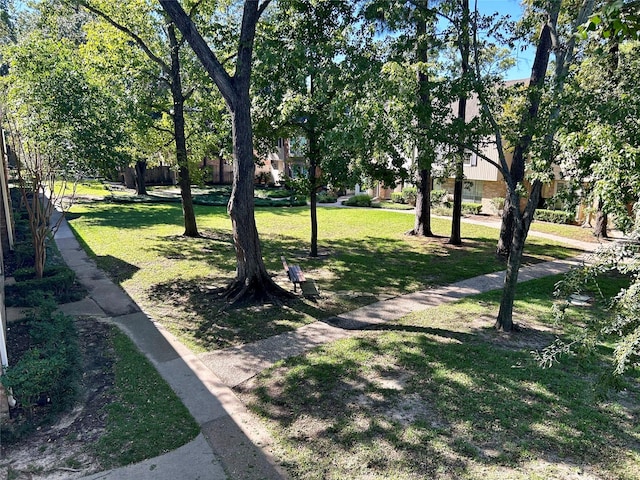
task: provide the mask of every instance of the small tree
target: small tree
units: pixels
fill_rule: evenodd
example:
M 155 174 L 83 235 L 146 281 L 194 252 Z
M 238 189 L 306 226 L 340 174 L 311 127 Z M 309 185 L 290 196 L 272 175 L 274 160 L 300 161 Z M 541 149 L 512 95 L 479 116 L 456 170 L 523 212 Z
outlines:
M 27 213 L 34 251 L 34 266 L 36 278 L 43 278 L 46 260 L 47 242 L 59 227 L 64 215 L 59 216 L 55 223 L 51 226 L 51 220 L 56 207 L 63 211 L 70 206 L 71 201 L 63 202 L 64 198 L 69 198 L 68 191 L 69 183 L 66 177 L 60 176 L 60 172 L 52 158 L 41 152 L 37 146 L 24 141 L 17 129 L 16 125 L 12 122 L 9 138 L 11 151 L 16 163 L 17 182 L 22 198 L 22 206 L 26 209 Z M 70 189 L 75 193 L 75 181 Z
M 2 112 L 9 125 L 9 144 L 17 169 L 18 183 L 28 214 L 36 257 L 35 262 L 36 276 L 42 277 L 46 259 L 46 243 L 50 233 L 50 221 L 55 208 L 63 210 L 69 206 L 62 203 L 62 197 L 75 189 L 68 186 L 82 175 L 104 173 L 115 167 L 122 138 L 120 118 L 113 99 L 97 84 L 92 82 L 78 54 L 75 42 L 55 32 L 34 29 L 6 50 L 10 74 L 2 79 L 6 88 Z M 54 231 L 60 223 L 51 226 Z

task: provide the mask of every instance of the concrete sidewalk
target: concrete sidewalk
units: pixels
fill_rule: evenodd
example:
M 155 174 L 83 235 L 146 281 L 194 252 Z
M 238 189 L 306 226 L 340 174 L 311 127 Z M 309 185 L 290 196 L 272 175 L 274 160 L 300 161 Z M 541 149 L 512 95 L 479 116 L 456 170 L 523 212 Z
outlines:
M 176 451 L 130 466 L 92 475 L 84 478 L 118 480 L 124 479 L 185 480 L 224 480 L 228 479 L 267 480 L 287 478 L 270 453 L 271 436 L 252 416 L 229 388 L 225 385 L 192 353 L 142 311 L 120 287 L 112 283 L 80 246 L 64 219 L 54 238 L 64 260 L 76 273 L 79 280 L 88 290 L 88 297 L 80 302 L 64 305 L 61 310 L 70 315 L 90 315 L 114 323 L 128 335 L 174 390 L 199 424 L 202 432 L 196 439 Z
M 172 480 L 178 478 L 186 480 L 205 479 L 218 480 L 227 479 L 250 480 L 288 478 L 271 453 L 272 439 L 266 430 L 236 397 L 231 388 L 245 381 L 279 360 L 303 353 L 316 346 L 356 334 L 362 328 L 397 319 L 411 312 L 429 308 L 473 294 L 501 288 L 504 272 L 476 277 L 445 287 L 408 294 L 378 302 L 338 316 L 324 322 L 316 322 L 291 332 L 242 346 L 196 355 L 182 345 L 158 323 L 146 315 L 120 287 L 112 283 L 80 246 L 64 219 L 54 239 L 65 261 L 76 273 L 79 280 L 88 290 L 89 296 L 80 302 L 63 306 L 65 312 L 72 315 L 92 315 L 113 323 L 123 330 L 149 359 L 182 400 L 201 427 L 202 432 L 195 440 L 173 452 L 131 466 L 83 477 L 87 479 L 139 479 Z M 548 262 L 521 269 L 518 280 L 523 281 L 564 272 L 581 259 Z M 554 238 L 568 244 L 569 240 Z M 587 245 L 573 245 L 580 249 Z

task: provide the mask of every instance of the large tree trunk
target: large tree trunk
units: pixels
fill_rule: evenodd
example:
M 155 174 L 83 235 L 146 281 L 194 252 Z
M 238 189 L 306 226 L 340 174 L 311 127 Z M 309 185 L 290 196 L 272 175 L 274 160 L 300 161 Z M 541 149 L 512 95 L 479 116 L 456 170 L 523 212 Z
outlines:
M 257 23 L 261 13 L 268 2 L 259 5 L 258 1 L 245 1 L 234 76 L 230 76 L 222 64 L 211 50 L 179 3 L 172 0 L 159 0 L 164 9 L 189 43 L 209 75 L 216 84 L 226 102 L 231 115 L 233 148 L 234 156 L 232 191 L 228 206 L 228 211 L 231 218 L 237 263 L 236 276 L 227 289 L 227 297 L 231 302 L 242 301 L 262 301 L 279 297 L 291 297 L 291 293 L 284 290 L 273 281 L 267 272 L 262 257 L 260 244 L 254 216 L 254 185 L 255 169 L 253 153 L 253 140 L 250 110 L 251 104 L 249 93 L 253 48 Z
M 431 205 L 430 201 L 431 183 L 431 179 L 430 170 L 424 169 L 419 171 L 419 175 L 417 183 L 417 187 L 414 228 L 410 233 L 417 236 L 422 236 L 433 237 L 434 235 L 431 229 Z
M 240 301 L 264 301 L 270 299 L 274 296 L 287 296 L 291 295 L 274 283 L 267 271 L 263 261 L 260 242 L 255 221 L 254 190 L 255 166 L 253 152 L 252 128 L 250 114 L 250 102 L 248 95 L 235 104 L 231 110 L 233 147 L 234 154 L 232 191 L 228 206 L 228 212 L 231 218 L 233 230 L 233 235 L 237 264 L 236 277 L 227 290 L 227 297 L 231 302 Z
M 536 207 L 540 198 L 542 187 L 542 182 L 535 180 L 531 190 L 530 196 L 527 207 L 523 215 L 520 210 L 513 212 L 514 225 L 513 234 L 513 238 L 510 244 L 510 251 L 507 261 L 507 267 L 499 311 L 494 328 L 507 332 L 511 332 L 515 328 L 513 320 L 513 308 L 519 273 L 526 240 Z M 514 196 L 518 197 L 517 192 Z
M 135 166 L 135 179 L 136 195 L 147 195 L 145 173 L 146 175 L 147 161 L 136 161 Z
M 418 95 L 416 109 L 417 128 L 418 132 L 417 163 L 418 174 L 415 216 L 414 228 L 411 233 L 418 236 L 434 236 L 431 227 L 431 204 L 430 200 L 431 186 L 431 172 L 433 156 L 428 139 L 429 131 L 431 127 L 431 105 L 430 86 L 428 76 L 425 70 L 428 60 L 428 43 L 426 39 L 428 22 L 426 18 L 416 18 L 416 58 L 420 65 L 417 72 Z M 420 0 L 419 5 L 425 16 L 428 9 L 428 0 Z
M 176 38 L 175 31 L 175 25 L 171 22 L 168 27 L 168 33 L 171 52 L 171 90 L 173 102 L 173 113 L 174 135 L 176 154 L 176 160 L 178 168 L 178 181 L 181 193 L 184 225 L 185 227 L 184 236 L 191 237 L 199 237 L 193 203 L 191 190 L 190 171 L 189 173 L 186 142 L 184 108 L 184 102 L 185 100 L 182 89 L 181 72 L 181 67 L 179 55 L 179 45 Z
M 233 237 L 237 263 L 236 276 L 227 289 L 226 297 L 231 302 L 263 302 L 280 298 L 289 298 L 293 295 L 276 284 L 268 273 L 264 264 L 255 218 L 254 190 L 255 166 L 253 154 L 252 133 L 250 114 L 250 100 L 247 94 L 241 106 L 236 106 L 231 113 L 234 157 L 232 191 L 228 206 L 228 212 L 232 223 Z

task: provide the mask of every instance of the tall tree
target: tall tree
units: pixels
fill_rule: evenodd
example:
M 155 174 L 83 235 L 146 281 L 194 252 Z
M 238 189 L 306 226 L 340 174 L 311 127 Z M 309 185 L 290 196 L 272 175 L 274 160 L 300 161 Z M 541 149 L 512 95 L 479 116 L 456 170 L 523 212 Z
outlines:
M 231 217 L 237 264 L 236 277 L 227 290 L 227 298 L 233 302 L 243 300 L 263 300 L 291 295 L 273 282 L 264 265 L 254 214 L 254 183 L 255 171 L 252 128 L 250 87 L 253 62 L 253 51 L 257 24 L 269 1 L 244 0 L 237 50 L 235 54 L 235 70 L 233 74 L 228 73 L 223 64 L 209 46 L 179 2 L 170 0 L 159 0 L 162 6 L 191 46 L 209 75 L 217 86 L 227 105 L 232 121 L 233 154 L 234 158 L 232 191 L 228 206 L 228 212 Z
M 371 53 L 373 49 L 364 32 L 358 34 L 353 28 L 355 21 L 353 6 L 350 2 L 311 2 L 300 0 L 283 0 L 276 4 L 263 24 L 265 32 L 258 47 L 258 56 L 266 59 L 255 72 L 257 115 L 256 132 L 271 137 L 271 145 L 275 139 L 274 135 L 284 137 L 291 136 L 304 138 L 302 155 L 306 158 L 308 168 L 304 191 L 310 198 L 311 237 L 309 254 L 313 257 L 318 255 L 317 192 L 337 170 L 332 168 L 332 160 L 350 163 L 346 150 L 355 155 L 358 145 L 362 145 L 363 135 L 348 125 L 358 121 L 354 117 L 357 102 L 363 97 L 354 92 L 362 92 L 368 75 L 376 65 L 375 59 Z M 349 130 L 351 146 L 347 146 L 339 132 Z
M 115 160 L 123 157 L 121 119 L 113 98 L 99 84 L 93 83 L 75 43 L 58 32 L 35 28 L 30 32 L 22 35 L 17 43 L 5 51 L 9 62 L 9 75 L 1 78 L 7 89 L 0 112 L 7 118 L 10 132 L 9 141 L 17 162 L 18 181 L 28 213 L 34 247 L 36 254 L 35 262 L 36 276 L 41 277 L 44 271 L 46 256 L 46 244 L 50 237 L 50 230 L 57 226 L 49 224 L 54 207 L 64 208 L 60 201 L 67 182 L 74 182 L 83 176 L 105 174 L 115 168 Z
M 436 47 L 435 35 L 436 15 L 437 11 L 428 0 L 391 1 L 381 0 L 371 0 L 366 4 L 365 15 L 367 19 L 376 21 L 388 32 L 392 32 L 390 39 L 390 61 L 409 65 L 414 72 L 413 87 L 414 98 L 410 101 L 411 114 L 410 127 L 413 132 L 413 155 L 417 193 L 414 226 L 410 233 L 421 236 L 432 236 L 430 195 L 432 184 L 432 166 L 436 158 L 434 119 L 434 108 L 432 95 L 435 57 L 434 51 Z
M 528 151 L 534 139 L 534 132 L 537 127 L 538 113 L 542 96 L 547 66 L 549 62 L 549 55 L 552 50 L 556 56 L 555 69 L 552 93 L 557 102 L 561 95 L 565 81 L 574 58 L 574 51 L 576 36 L 579 26 L 583 24 L 593 9 L 594 0 L 584 0 L 580 2 L 578 8 L 571 2 L 573 10 L 566 15 L 573 18 L 566 22 L 570 25 L 566 40 L 561 39 L 557 26 L 562 0 L 551 0 L 549 6 L 545 7 L 550 13 L 551 22 L 547 22 L 550 26 L 548 32 L 548 39 L 543 43 L 542 33 L 539 38 L 531 76 L 527 87 L 528 101 L 528 107 L 519 122 L 519 136 L 516 140 L 509 174 L 516 184 L 522 184 L 524 178 Z M 514 217 L 517 207 L 511 204 L 512 197 L 506 195 L 500 234 L 497 247 L 497 255 L 505 257 L 509 255 L 517 226 Z M 546 155 L 551 155 L 556 127 L 555 123 L 559 114 L 559 106 L 555 106 L 550 114 L 550 130 L 543 134 L 546 138 L 545 143 Z M 536 71 L 536 61 L 544 63 L 545 70 Z
M 107 4 L 102 4 L 97 0 L 77 0 L 78 3 L 130 38 L 161 71 L 160 80 L 168 86 L 172 102 L 169 112 L 173 125 L 172 134 L 175 145 L 175 153 L 178 170 L 178 182 L 180 187 L 185 231 L 184 235 L 190 237 L 199 237 L 191 190 L 191 181 L 188 163 L 185 126 L 185 103 L 194 92 L 193 88 L 187 91 L 183 87 L 184 74 L 180 50 L 182 42 L 177 36 L 173 22 L 162 22 L 162 15 L 158 18 L 158 12 L 146 1 L 136 4 L 136 14 L 143 13 L 140 25 L 126 25 L 127 21 L 131 22 L 133 15 L 128 11 L 122 21 L 119 17 L 123 16 L 122 5 L 114 10 Z M 145 162 L 137 161 L 136 170 L 139 179 L 144 177 Z M 146 33 L 150 38 L 144 39 Z
M 460 75 L 457 118 L 457 128 L 461 131 L 466 130 L 467 99 L 468 94 L 470 69 L 470 24 L 471 20 L 470 16 L 469 0 L 459 0 L 459 21 L 456 26 L 457 34 L 457 44 L 460 55 Z M 455 160 L 454 202 L 453 202 L 452 225 L 449 243 L 456 245 L 462 245 L 461 228 L 462 206 L 462 198 L 464 179 L 464 159 L 467 153 L 463 146 L 458 146 L 458 154 Z

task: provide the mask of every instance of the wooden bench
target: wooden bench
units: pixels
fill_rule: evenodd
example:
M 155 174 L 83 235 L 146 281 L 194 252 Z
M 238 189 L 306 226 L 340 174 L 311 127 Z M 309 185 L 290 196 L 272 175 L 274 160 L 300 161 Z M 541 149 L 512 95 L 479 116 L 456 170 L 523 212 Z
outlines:
M 283 267 L 288 276 L 289 280 L 293 283 L 294 287 L 294 292 L 297 292 L 297 286 L 306 281 L 304 274 L 301 269 L 298 265 L 288 265 L 288 264 L 284 256 L 281 256 Z

